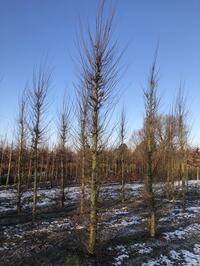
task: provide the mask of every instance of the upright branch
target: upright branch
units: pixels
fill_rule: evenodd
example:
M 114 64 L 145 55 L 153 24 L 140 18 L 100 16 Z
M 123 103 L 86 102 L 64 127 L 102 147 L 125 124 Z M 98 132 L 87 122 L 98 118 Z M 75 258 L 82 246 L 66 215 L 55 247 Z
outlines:
M 144 195 L 148 209 L 148 223 L 150 235 L 152 237 L 154 237 L 156 233 L 156 223 L 155 202 L 155 198 L 153 190 L 153 156 L 155 152 L 155 125 L 157 113 L 158 105 L 159 102 L 156 93 L 156 89 L 158 81 L 157 82 L 156 62 L 156 58 L 157 54 L 156 53 L 155 58 L 150 70 L 150 75 L 148 83 L 148 89 L 144 92 L 145 104 L 146 115 L 145 120 L 145 138 L 146 152 L 145 150 L 146 158 L 146 169 L 147 169 L 145 181 L 145 195 Z
M 89 29 L 86 36 L 82 37 L 80 57 L 81 69 L 81 76 L 86 86 L 88 98 L 89 125 L 90 133 L 90 143 L 92 155 L 92 159 L 90 183 L 90 212 L 88 232 L 88 243 L 87 248 L 89 254 L 94 254 L 96 246 L 97 234 L 98 208 L 97 210 L 99 177 L 98 173 L 99 165 L 99 157 L 98 155 L 102 138 L 102 134 L 105 133 L 105 127 L 107 123 L 108 115 L 113 103 L 113 98 L 114 96 L 113 91 L 118 81 L 118 65 L 120 57 L 116 55 L 116 43 L 111 43 L 111 38 L 113 19 L 113 12 L 106 18 L 104 18 L 104 0 L 99 8 L 96 16 L 95 27 L 93 32 Z
M 32 140 L 32 165 L 34 173 L 33 191 L 33 195 L 32 218 L 34 222 L 36 215 L 37 193 L 37 184 L 39 171 L 38 162 L 38 148 L 43 139 L 44 136 L 47 131 L 47 126 L 46 119 L 45 115 L 47 107 L 47 94 L 50 84 L 51 73 L 49 71 L 46 67 L 46 65 L 42 64 L 39 69 L 39 70 L 34 72 L 33 76 L 32 87 L 29 91 L 30 112 L 30 116 L 29 127 Z

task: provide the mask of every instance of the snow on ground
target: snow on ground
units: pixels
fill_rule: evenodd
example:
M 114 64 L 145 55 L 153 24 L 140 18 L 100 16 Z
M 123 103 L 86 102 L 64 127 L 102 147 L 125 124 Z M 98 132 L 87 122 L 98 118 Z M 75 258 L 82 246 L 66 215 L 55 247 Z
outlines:
M 42 208 L 51 206 L 56 205 L 58 200 L 59 200 L 60 190 L 59 188 L 51 188 L 49 189 L 38 189 L 37 194 L 38 199 L 37 203 L 37 207 Z M 12 188 L 11 188 L 7 190 L 1 190 L 0 193 L 0 214 L 3 213 L 10 212 L 8 211 L 16 210 L 16 202 L 17 194 L 16 189 Z M 80 188 L 78 187 L 70 187 L 65 189 L 66 205 L 75 201 L 78 200 Z M 28 190 L 22 194 L 22 209 L 27 209 L 31 208 L 32 204 L 32 195 L 33 195 L 31 190 Z
M 126 227 L 129 226 L 139 224 L 141 220 L 141 217 L 137 215 L 133 215 L 126 207 L 121 207 L 123 208 L 113 208 L 109 210 L 108 210 L 100 217 L 105 221 L 101 222 L 100 221 L 100 225 L 103 225 L 107 227 L 114 228 Z
M 181 208 L 175 208 L 170 211 L 169 215 L 162 217 L 158 220 L 161 222 L 176 222 L 176 223 L 184 220 L 187 219 L 196 217 L 195 212 L 198 213 L 200 212 L 200 208 L 199 211 L 194 206 L 193 208 L 195 209 L 192 209 L 188 208 L 188 211 L 184 212 L 183 212 Z
M 123 265 L 125 259 L 128 258 L 129 258 L 128 252 L 126 248 L 122 245 L 120 245 L 115 248 L 115 249 L 117 252 L 117 257 L 115 257 L 113 265 L 114 265 L 118 266 Z
M 172 232 L 170 232 L 164 233 L 164 238 L 167 240 L 173 240 L 177 238 L 180 239 L 185 239 L 189 237 L 196 232 L 200 231 L 200 224 L 195 223 L 190 225 L 185 228 L 179 228 L 179 229 Z
M 200 252 L 199 245 L 197 244 L 195 244 L 193 250 L 193 251 L 184 250 L 174 251 L 176 250 L 171 250 L 168 257 L 164 255 L 160 255 L 158 258 L 150 260 L 147 262 L 142 264 L 142 266 L 174 266 L 178 265 L 189 266 L 199 266 L 200 264 Z
M 141 219 L 139 216 L 134 216 L 130 217 L 123 217 L 123 219 L 115 219 L 109 223 L 105 223 L 109 226 L 112 227 L 118 227 L 116 228 L 123 227 L 127 227 L 127 226 L 139 224 Z
M 0 189 L 0 214 L 10 211 L 16 210 L 16 201 L 17 193 L 15 187 L 11 187 L 6 190 L 6 187 L 4 190 Z M 59 200 L 60 192 L 60 188 L 51 188 L 47 189 L 38 189 L 38 204 L 37 202 L 38 207 L 48 207 L 55 204 Z M 109 197 L 109 199 L 115 199 L 115 200 L 120 198 L 120 188 L 121 188 L 119 184 L 115 184 L 111 185 L 105 185 L 101 186 L 100 191 L 100 197 L 103 199 Z M 78 186 L 69 187 L 65 188 L 66 204 L 70 203 L 75 202 L 79 199 L 80 190 Z M 139 183 L 134 183 L 132 184 L 126 184 L 125 191 L 130 198 L 136 197 L 140 195 L 143 189 L 143 184 Z M 22 194 L 22 205 L 24 209 L 30 208 L 32 204 L 32 191 L 28 190 Z M 192 189 L 198 185 L 200 186 L 200 181 L 198 182 L 195 180 L 189 180 L 188 185 L 189 189 Z M 164 185 L 161 183 L 155 185 L 157 193 L 161 193 Z M 88 193 L 86 188 L 86 197 L 88 197 Z
M 137 243 L 131 246 L 131 250 L 133 250 L 138 253 L 141 254 L 148 254 L 152 252 L 153 250 L 153 248 L 149 246 L 145 243 Z
M 34 224 L 34 225 L 30 223 L 19 224 L 14 226 L 2 226 L 3 231 L 3 235 L 2 237 L 4 240 L 2 244 L 1 246 L 0 244 L 0 251 L 7 250 L 11 250 L 14 248 L 18 249 L 17 248 L 17 243 L 19 239 L 20 241 L 21 242 L 26 242 L 27 239 L 30 239 L 41 234 L 44 234 L 49 233 L 47 234 L 54 233 L 64 231 L 68 233 L 69 234 L 71 234 L 72 230 L 79 230 L 85 227 L 83 225 L 75 224 L 71 219 L 67 218 L 60 218 L 58 219 L 53 219 L 44 221 L 40 221 Z
M 164 231 L 159 239 L 153 240 L 147 239 L 143 242 L 138 238 L 138 242 L 134 242 L 126 244 L 114 246 L 111 244 L 109 249 L 114 255 L 112 262 L 115 266 L 126 265 L 126 262 L 134 262 L 134 256 L 140 256 L 144 259 L 140 265 L 147 266 L 183 265 L 190 266 L 196 266 L 200 265 L 200 243 L 193 241 L 191 247 L 183 246 L 184 242 L 194 238 L 198 234 L 200 237 L 200 225 L 198 222 L 198 216 L 200 219 L 200 202 L 197 198 L 192 204 L 188 204 L 186 210 L 183 212 L 178 201 L 165 212 L 163 214 L 159 221 L 159 226 L 165 224 L 167 229 L 168 225 L 173 226 L 168 232 Z M 56 233 L 62 231 L 71 234 L 71 231 L 83 229 L 84 225 L 75 223 L 71 218 L 56 218 L 38 222 L 33 225 L 29 223 L 3 227 L 3 241 L 0 245 L 0 252 L 16 250 L 22 244 L 26 245 L 27 241 L 41 234 L 45 234 Z M 146 222 L 144 215 L 145 211 L 137 213 L 132 207 L 124 207 L 123 204 L 113 207 L 104 208 L 100 217 L 99 226 L 103 228 L 107 233 L 111 230 L 121 233 L 121 229 L 129 234 L 137 230 L 137 226 L 145 226 Z M 60 191 L 59 187 L 49 189 L 38 189 L 38 207 L 46 207 L 55 205 L 59 199 Z M 0 215 L 16 209 L 16 191 L 13 187 L 7 190 L 0 190 Z M 119 200 L 120 192 L 120 185 L 115 185 L 109 186 L 102 186 L 100 193 L 100 197 L 106 198 Z M 79 187 L 75 186 L 65 189 L 66 205 L 71 204 L 79 200 Z M 126 187 L 129 197 L 140 195 L 143 188 L 143 184 L 127 184 Z M 23 193 L 22 200 L 24 204 L 24 208 L 30 208 L 32 203 L 32 191 L 27 191 Z M 197 181 L 189 181 L 189 190 L 197 186 Z M 181 243 L 180 248 L 172 247 L 174 242 Z M 163 248 L 158 251 L 161 243 L 164 248 L 166 244 L 168 249 Z M 179 222 L 183 225 L 178 226 Z M 171 204 L 169 201 L 167 204 Z
M 48 189 L 38 189 L 37 194 L 38 198 L 37 207 L 42 208 L 49 207 L 57 204 L 57 202 L 61 193 L 59 188 L 50 188 Z M 10 211 L 16 211 L 16 204 L 17 192 L 15 188 L 11 187 L 6 190 L 0 190 L 0 214 L 9 212 Z M 120 199 L 120 184 L 115 184 L 113 185 L 105 186 L 105 185 L 101 187 L 100 192 L 100 197 L 103 199 L 109 197 L 109 199 Z M 80 189 L 78 186 L 76 186 L 65 188 L 65 195 L 66 199 L 65 204 L 67 205 L 72 203 L 78 201 L 80 193 Z M 22 209 L 30 209 L 32 205 L 32 190 L 27 190 L 22 195 Z M 135 196 L 139 194 L 143 185 L 141 184 L 127 184 L 126 187 L 127 191 L 130 196 Z M 88 193 L 86 188 L 86 197 L 88 197 Z

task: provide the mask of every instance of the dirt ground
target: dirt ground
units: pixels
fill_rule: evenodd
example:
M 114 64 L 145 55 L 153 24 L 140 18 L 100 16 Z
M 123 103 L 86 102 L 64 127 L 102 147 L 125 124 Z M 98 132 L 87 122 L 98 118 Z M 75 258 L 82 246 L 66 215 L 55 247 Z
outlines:
M 86 219 L 78 217 L 79 187 L 70 187 L 65 189 L 66 200 L 64 209 L 59 208 L 59 188 L 40 188 L 38 192 L 38 211 L 37 220 L 33 225 L 31 221 L 31 208 L 32 192 L 28 190 L 23 193 L 23 208 L 21 216 L 16 215 L 16 191 L 14 187 L 10 187 L 6 190 L 4 187 L 0 187 L 0 265 L 89 265 L 141 265 L 145 266 L 162 265 L 200 265 L 200 194 L 197 182 L 193 181 L 189 181 L 186 209 L 183 213 L 182 204 L 177 193 L 177 198 L 175 202 L 169 201 L 163 197 L 164 189 L 161 183 L 155 186 L 156 196 L 156 205 L 158 220 L 158 233 L 155 239 L 148 238 L 147 228 L 147 211 L 142 199 L 143 185 L 138 183 L 130 184 L 126 184 L 126 201 L 122 204 L 120 200 L 120 186 L 116 184 L 103 186 L 100 192 L 98 234 L 98 247 L 95 257 L 88 257 L 85 252 L 86 234 Z

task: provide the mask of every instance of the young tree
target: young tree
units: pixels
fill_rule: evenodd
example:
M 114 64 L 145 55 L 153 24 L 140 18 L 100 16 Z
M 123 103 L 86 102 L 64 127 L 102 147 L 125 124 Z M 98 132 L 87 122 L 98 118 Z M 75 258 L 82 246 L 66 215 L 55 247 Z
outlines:
M 24 89 L 23 94 L 19 102 L 19 106 L 18 123 L 18 134 L 17 132 L 18 138 L 18 157 L 17 176 L 18 176 L 17 181 L 17 207 L 18 215 L 21 211 L 21 194 L 22 196 L 21 186 L 24 170 L 24 159 L 25 153 L 24 155 L 26 144 L 27 131 L 26 124 L 26 114 L 27 108 L 26 110 L 27 105 L 27 101 L 26 92 Z
M 9 151 L 8 167 L 7 171 L 6 186 L 6 188 L 9 184 L 11 170 L 11 166 L 13 154 L 13 141 L 12 141 Z
M 124 202 L 125 196 L 125 161 L 124 163 L 125 158 L 125 154 L 126 146 L 125 142 L 126 130 L 126 118 L 124 108 L 121 113 L 120 122 L 119 135 L 120 143 L 119 147 L 120 157 L 120 162 L 121 184 L 121 194 L 122 202 Z
M 59 114 L 59 141 L 60 147 L 59 152 L 60 150 L 61 174 L 61 206 L 63 209 L 64 205 L 65 197 L 64 191 L 65 185 L 66 172 L 67 174 L 66 167 L 66 151 L 67 137 L 69 133 L 69 129 L 70 113 L 70 109 L 69 105 L 66 101 L 66 96 L 65 98 L 64 96 L 61 110 Z
M 88 243 L 87 248 L 89 254 L 94 254 L 96 246 L 97 235 L 98 208 L 97 210 L 99 177 L 98 173 L 99 165 L 99 151 L 101 142 L 102 134 L 105 131 L 106 119 L 109 113 L 108 108 L 111 108 L 114 96 L 113 91 L 119 78 L 117 74 L 118 70 L 119 59 L 116 55 L 116 43 L 111 43 L 111 38 L 113 19 L 113 13 L 109 15 L 105 20 L 104 17 L 104 1 L 103 1 L 97 13 L 95 25 L 95 30 L 94 34 L 90 29 L 88 32 L 87 38 L 82 37 L 82 50 L 80 58 L 82 73 L 82 77 L 85 82 L 88 96 L 89 125 L 91 134 L 90 137 L 90 142 L 92 157 L 90 183 L 90 208 L 88 234 Z
M 80 150 L 81 154 L 81 180 L 80 199 L 80 214 L 83 215 L 84 211 L 85 190 L 86 180 L 86 157 L 87 143 L 87 139 L 88 127 L 87 129 L 88 123 L 88 99 L 87 90 L 84 88 L 80 87 L 77 91 L 78 96 L 79 94 L 78 101 L 78 111 L 79 133 Z
M 144 92 L 146 116 L 145 117 L 145 139 L 146 149 L 145 153 L 146 157 L 146 167 L 147 171 L 145 181 L 145 192 L 144 196 L 148 207 L 148 220 L 149 232 L 151 237 L 155 237 L 156 231 L 156 222 L 155 201 L 155 197 L 153 189 L 153 156 L 155 152 L 155 124 L 157 113 L 159 101 L 156 93 L 157 81 L 156 62 L 157 52 L 155 58 L 151 67 L 150 71 L 150 75 L 148 83 L 148 89 Z
M 165 132 L 164 140 L 165 142 L 165 150 L 166 160 L 165 165 L 167 169 L 166 168 L 167 176 L 167 198 L 169 199 L 173 199 L 174 201 L 174 191 L 175 193 L 174 184 L 175 175 L 174 171 L 175 153 L 176 149 L 175 147 L 176 127 L 176 119 L 174 115 L 172 114 L 167 116 L 166 116 L 164 120 Z
M 184 211 L 185 211 L 186 197 L 186 149 L 188 142 L 188 134 L 187 121 L 186 123 L 187 117 L 186 102 L 181 86 L 180 87 L 176 100 L 175 110 L 175 114 L 177 122 L 177 135 L 178 157 L 179 158 L 178 163 L 178 170 L 179 180 L 181 181 L 182 189 L 183 210 Z
M 29 127 L 32 140 L 31 139 L 32 151 L 32 168 L 34 172 L 33 193 L 32 219 L 34 223 L 36 216 L 37 192 L 37 186 L 39 170 L 38 164 L 39 160 L 38 152 L 38 148 L 43 139 L 44 135 L 47 131 L 47 125 L 45 119 L 45 114 L 47 106 L 46 99 L 47 101 L 47 93 L 50 85 L 50 81 L 51 75 L 50 71 L 47 69 L 46 64 L 41 64 L 39 70 L 34 72 L 33 77 L 32 88 L 29 92 L 30 112 L 30 116 Z

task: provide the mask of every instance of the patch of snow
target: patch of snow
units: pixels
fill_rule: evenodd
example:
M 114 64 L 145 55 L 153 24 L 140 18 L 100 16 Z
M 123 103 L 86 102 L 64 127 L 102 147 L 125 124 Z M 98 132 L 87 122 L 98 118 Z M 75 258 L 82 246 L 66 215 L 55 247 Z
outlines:
M 184 239 L 190 236 L 197 231 L 199 231 L 200 229 L 200 224 L 195 223 L 190 225 L 185 228 L 173 231 L 174 232 L 170 232 L 164 233 L 164 238 L 167 240 L 173 240 L 178 238 L 179 239 Z
M 200 254 L 200 244 L 195 244 L 194 249 L 193 249 L 196 254 Z
M 174 260 L 180 260 L 181 258 L 180 257 L 180 253 L 174 250 L 171 250 L 170 253 L 170 257 Z
M 127 250 L 124 246 L 120 245 L 115 248 L 118 252 L 117 251 L 118 255 L 114 260 L 114 265 L 118 266 L 123 265 L 124 260 L 127 258 L 129 258 L 129 256 Z
M 200 207 L 194 206 L 196 207 L 190 207 L 186 209 L 190 212 L 199 213 L 200 213 Z
M 166 256 L 162 255 L 156 259 L 150 260 L 147 262 L 142 264 L 142 266 L 162 266 L 167 265 L 165 266 L 170 266 L 174 265 L 174 266 L 178 265 L 191 266 L 199 266 L 200 264 L 200 246 L 199 244 L 195 244 L 193 249 L 194 253 L 190 251 L 186 250 L 178 250 L 180 251 L 171 250 L 169 253 L 169 258 Z
M 182 252 L 185 262 L 185 264 L 183 265 L 190 266 L 196 266 L 200 265 L 200 252 L 199 254 L 195 254 L 191 252 L 186 250 L 182 250 L 181 252 Z
M 120 220 L 118 219 L 114 219 L 116 220 L 109 222 L 111 223 L 108 223 L 109 226 L 113 228 L 116 227 L 126 227 L 131 225 L 135 225 L 140 223 L 140 217 L 138 216 L 133 216 L 131 217 L 122 217 L 124 218 Z
M 142 266 L 170 266 L 174 265 L 173 262 L 166 256 L 162 255 L 157 259 L 153 260 L 149 260 L 148 262 L 142 264 Z
M 148 244 L 144 243 L 138 243 L 133 245 L 132 244 L 131 249 L 133 249 L 137 251 L 137 253 L 142 254 L 148 254 L 152 252 L 154 250 L 150 247 L 146 245 Z

